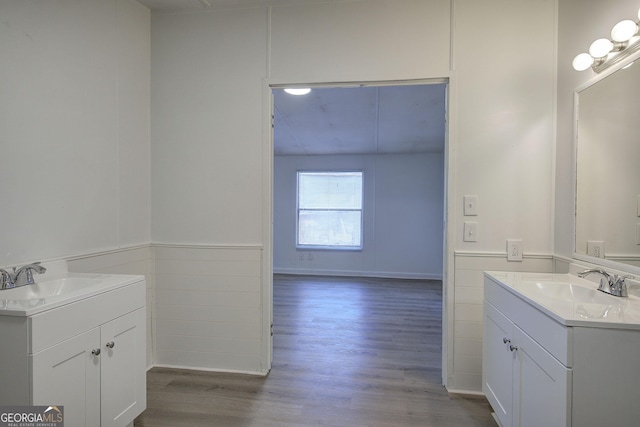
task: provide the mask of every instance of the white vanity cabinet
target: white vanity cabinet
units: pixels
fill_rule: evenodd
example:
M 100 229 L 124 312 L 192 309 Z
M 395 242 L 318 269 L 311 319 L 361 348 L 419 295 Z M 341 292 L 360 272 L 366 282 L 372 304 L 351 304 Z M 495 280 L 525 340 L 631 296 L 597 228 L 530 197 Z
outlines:
M 5 341 L 0 352 L 3 358 L 10 357 L 15 364 L 9 363 L 4 366 L 13 366 L 16 370 L 12 373 L 5 368 L 0 368 L 0 377 L 4 380 L 0 387 L 0 402 L 13 405 L 63 405 L 65 427 L 122 426 L 132 425 L 133 421 L 146 407 L 146 285 L 142 276 L 128 276 L 128 283 L 85 298 L 25 317 L 7 316 L 0 317 L 0 336 L 15 338 L 9 347 Z
M 519 426 L 563 426 L 570 425 L 571 370 L 563 365 L 490 303 L 485 301 L 483 358 L 486 362 L 483 366 L 483 389 L 502 427 Z
M 635 304 L 640 304 L 636 296 L 625 300 L 610 297 L 604 311 L 592 301 L 577 302 L 564 299 L 558 303 L 542 297 L 538 302 L 527 289 L 545 282 L 544 276 L 520 273 L 511 278 L 502 273 L 485 273 L 484 289 L 483 340 L 483 368 L 482 389 L 494 411 L 495 417 L 502 427 L 520 426 L 529 427 L 599 427 L 613 423 L 619 426 L 637 426 L 640 418 L 640 406 L 636 402 L 637 390 L 640 379 L 637 360 L 640 354 L 640 319 L 635 314 Z M 519 289 L 526 290 L 521 295 Z

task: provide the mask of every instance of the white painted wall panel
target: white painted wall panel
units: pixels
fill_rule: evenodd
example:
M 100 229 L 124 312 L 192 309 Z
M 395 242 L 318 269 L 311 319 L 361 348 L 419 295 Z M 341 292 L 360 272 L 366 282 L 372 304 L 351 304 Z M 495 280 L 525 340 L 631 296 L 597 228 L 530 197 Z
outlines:
M 449 69 L 450 30 L 450 0 L 366 0 L 297 5 L 275 6 L 271 12 L 271 77 L 286 82 L 393 80 L 446 75 Z
M 148 208 L 149 179 L 148 174 L 148 122 L 138 122 L 137 117 L 149 114 L 148 92 L 122 93 L 128 88 L 119 84 L 148 86 L 148 54 L 132 59 L 149 40 L 149 13 L 136 2 L 127 0 L 62 0 L 54 2 L 0 2 L 0 53 L 3 65 L 0 69 L 0 145 L 4 164 L 0 169 L 0 199 L 4 200 L 0 224 L 0 264 L 4 265 L 121 247 L 123 234 L 127 243 L 149 241 Z M 121 204 L 127 199 L 121 191 L 123 184 L 137 189 L 137 208 L 148 213 L 142 216 L 121 211 Z M 140 114 L 128 121 L 129 110 L 123 107 L 135 105 Z M 129 166 L 121 177 L 121 154 L 126 156 Z M 131 228 L 137 231 L 129 237 Z
M 455 253 L 455 278 L 456 284 L 453 299 L 454 312 L 453 339 L 453 363 L 448 386 L 449 390 L 481 391 L 482 361 L 482 340 L 483 302 L 484 279 L 483 272 L 487 270 L 504 271 L 520 271 L 551 272 L 553 268 L 553 260 L 552 255 L 531 257 L 525 257 L 523 262 L 507 262 L 506 258 L 497 253 Z
M 155 247 L 156 283 L 156 364 L 210 370 L 220 370 L 263 373 L 260 356 L 262 349 L 262 316 L 261 247 L 196 247 L 163 245 Z
M 443 153 L 422 153 L 410 155 L 289 156 L 276 156 L 274 165 L 274 268 L 276 272 L 311 274 L 333 274 L 442 279 L 442 242 L 444 198 L 444 162 Z M 359 251 L 296 250 L 296 174 L 298 170 L 362 170 L 364 174 L 364 248 Z
M 118 242 L 120 246 L 136 245 L 151 242 L 151 179 L 150 126 L 150 29 L 149 10 L 134 0 L 117 0 L 118 22 L 118 123 L 118 153 L 119 183 Z
M 492 0 L 488 1 L 458 1 L 454 3 L 455 29 L 454 60 L 457 79 L 457 122 L 456 185 L 454 197 L 458 208 L 456 219 L 459 231 L 455 244 L 456 248 L 467 251 L 506 251 L 506 240 L 510 238 L 523 239 L 525 253 L 552 253 L 553 211 L 552 190 L 553 186 L 554 120 L 553 114 L 555 75 L 555 2 Z M 478 216 L 471 219 L 463 217 L 462 198 L 468 194 L 479 195 Z M 468 220 L 478 221 L 478 242 L 463 242 L 462 224 Z M 477 23 L 482 23 L 482 29 L 478 31 Z
M 453 1 L 454 30 L 453 35 L 454 92 L 455 148 L 455 188 L 450 189 L 449 197 L 455 198 L 455 283 L 447 306 L 452 310 L 453 336 L 448 337 L 448 372 L 447 385 L 450 390 L 481 391 L 481 353 L 478 343 L 482 336 L 482 271 L 487 270 L 511 270 L 552 271 L 551 254 L 553 250 L 553 185 L 554 129 L 556 14 L 556 1 L 523 1 L 492 0 L 488 1 Z M 525 259 L 522 263 L 506 262 L 506 239 L 523 239 Z M 468 217 L 463 216 L 463 199 L 465 195 L 478 195 L 478 216 Z M 477 242 L 463 242 L 464 221 L 478 222 Z
M 152 168 L 152 227 L 154 241 L 162 243 L 217 244 L 260 244 L 262 237 L 262 122 L 264 113 L 262 109 L 262 86 L 266 71 L 266 49 L 267 17 L 266 8 L 225 10 L 211 13 L 154 16 L 152 28 Z

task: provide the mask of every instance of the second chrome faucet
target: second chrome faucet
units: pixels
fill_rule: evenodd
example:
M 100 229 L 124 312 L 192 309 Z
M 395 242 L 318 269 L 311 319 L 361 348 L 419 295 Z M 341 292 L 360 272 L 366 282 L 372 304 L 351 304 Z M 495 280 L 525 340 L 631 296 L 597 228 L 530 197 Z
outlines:
M 582 278 L 590 274 L 595 273 L 602 276 L 599 285 L 598 290 L 619 297 L 627 297 L 628 295 L 627 286 L 625 280 L 629 276 L 620 276 L 615 274 L 611 274 L 601 269 L 588 269 L 578 273 L 577 275 Z

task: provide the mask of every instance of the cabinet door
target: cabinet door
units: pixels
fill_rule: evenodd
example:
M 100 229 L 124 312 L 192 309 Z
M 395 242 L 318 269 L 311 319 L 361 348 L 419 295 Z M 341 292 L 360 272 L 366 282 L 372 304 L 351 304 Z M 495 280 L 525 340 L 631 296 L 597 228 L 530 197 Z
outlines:
M 100 348 L 100 330 L 95 328 L 40 352 L 29 356 L 31 368 L 32 388 L 32 405 L 60 405 L 64 406 L 65 425 L 74 426 L 98 427 L 100 423 L 100 355 L 91 352 Z
M 132 422 L 146 407 L 146 322 L 145 309 L 140 309 L 105 324 L 101 327 L 102 355 L 101 391 L 102 395 L 102 426 L 125 426 Z
M 513 385 L 513 372 L 512 367 L 516 356 L 510 349 L 514 327 L 513 323 L 500 312 L 491 304 L 485 301 L 484 306 L 483 339 L 483 369 L 482 388 L 498 419 L 503 427 L 512 427 Z
M 514 397 L 516 404 L 514 408 L 514 418 L 516 425 L 524 427 L 538 427 L 542 426 L 555 427 L 571 426 L 571 384 L 572 374 L 571 370 L 562 364 L 519 328 L 514 327 L 514 341 L 517 345 L 517 354 L 518 360 L 514 367 Z

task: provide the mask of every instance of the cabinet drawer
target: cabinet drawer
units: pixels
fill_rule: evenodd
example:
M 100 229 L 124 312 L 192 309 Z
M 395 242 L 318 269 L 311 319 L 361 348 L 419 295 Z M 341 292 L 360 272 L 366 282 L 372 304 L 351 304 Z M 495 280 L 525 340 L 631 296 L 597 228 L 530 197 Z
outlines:
M 146 286 L 144 280 L 141 281 L 54 309 L 29 317 L 30 341 L 29 353 L 33 354 L 73 337 L 107 322 L 115 318 L 131 312 L 146 305 Z
M 484 287 L 484 295 L 486 300 L 490 302 L 515 324 L 548 351 L 554 357 L 564 365 L 570 368 L 572 361 L 572 328 L 562 325 L 504 288 L 485 276 Z

